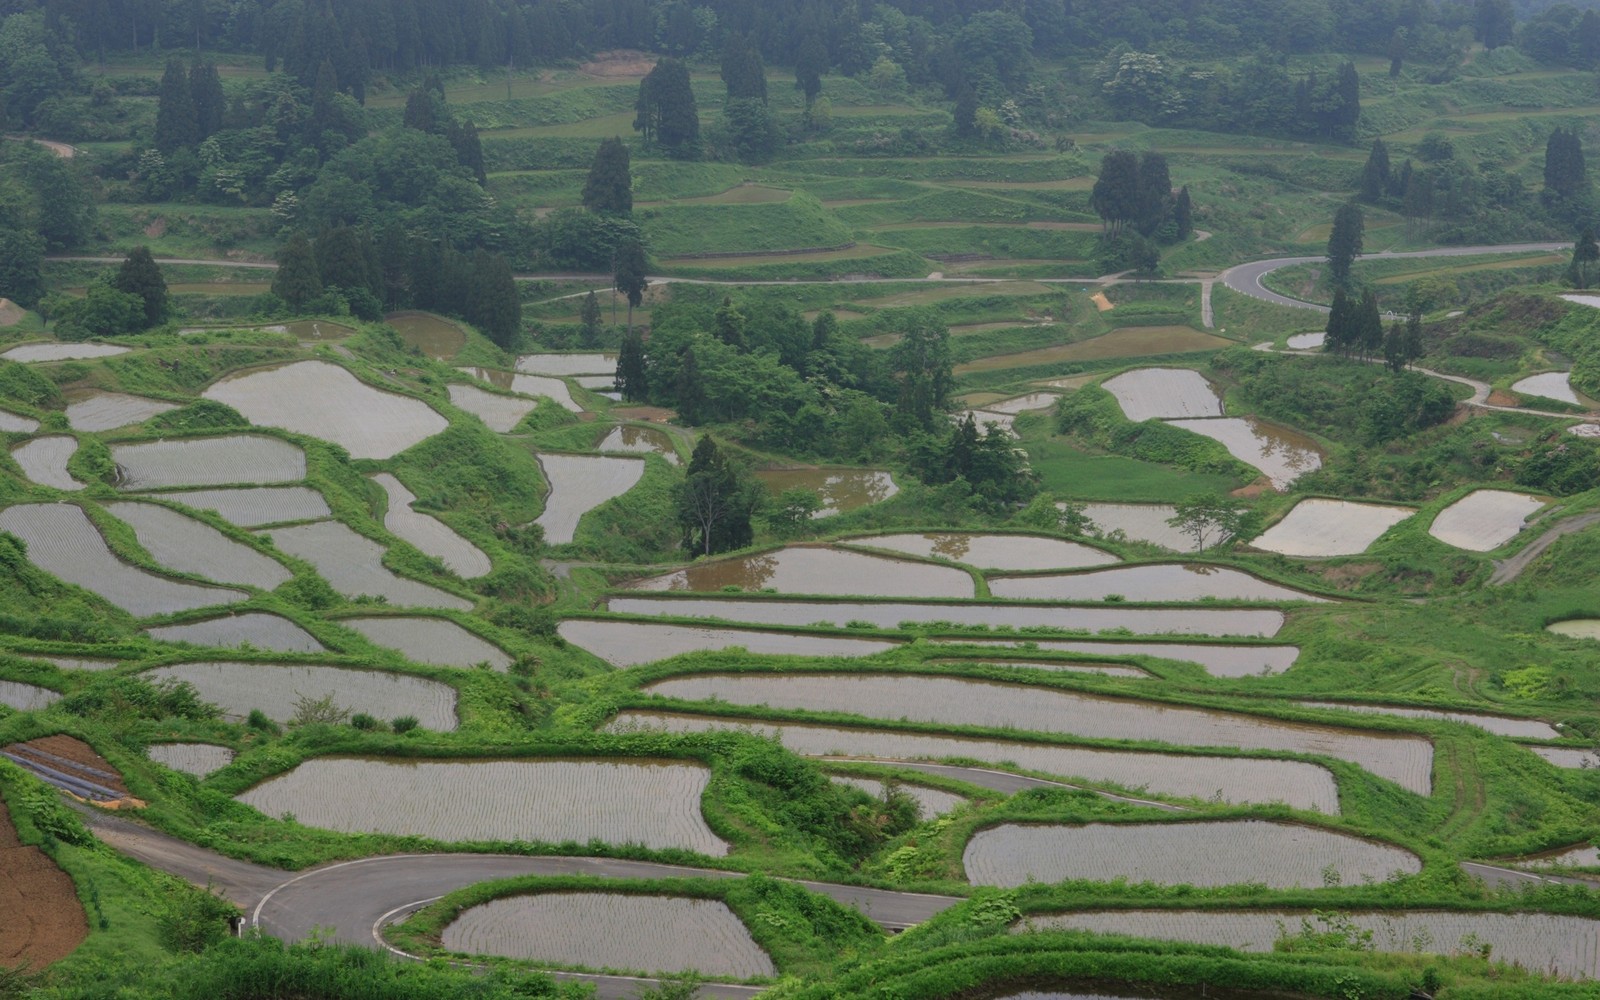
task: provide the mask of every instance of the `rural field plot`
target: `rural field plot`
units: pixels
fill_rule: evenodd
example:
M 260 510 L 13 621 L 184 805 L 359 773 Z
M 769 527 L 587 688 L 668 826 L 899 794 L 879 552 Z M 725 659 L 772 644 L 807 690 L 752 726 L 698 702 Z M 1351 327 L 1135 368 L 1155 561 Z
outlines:
M 33 343 L 17 346 L 0 353 L 0 359 L 16 362 L 47 362 L 101 358 L 129 353 L 130 349 L 126 347 L 89 343 Z
M 24 433 L 31 434 L 39 429 L 39 422 L 32 418 L 19 415 L 0 409 L 0 432 L 7 433 Z
M 671 465 L 677 466 L 681 461 L 669 434 L 659 429 L 627 425 L 612 428 L 596 445 L 596 450 L 602 452 L 616 452 L 658 454 Z
M 1517 861 L 1518 866 L 1527 868 L 1576 867 L 1583 867 L 1587 868 L 1600 867 L 1600 847 L 1590 844 L 1580 844 L 1575 846 Z
M 697 675 L 663 680 L 640 689 L 644 693 L 691 701 L 714 699 L 733 705 L 765 705 L 775 709 L 846 713 L 870 718 L 903 719 L 937 724 L 1019 729 L 1111 740 L 1137 737 L 1176 745 L 1213 746 L 1319 754 L 1346 760 L 1423 796 L 1430 792 L 1433 749 L 1425 738 L 1281 722 L 1264 717 L 1183 707 L 1166 703 L 1103 697 L 1042 687 L 952 677 L 904 674 L 806 674 Z
M 1326 599 L 1269 582 L 1235 569 L 1203 564 L 1152 564 L 1101 569 L 1069 574 L 991 579 L 988 584 L 994 597 L 1011 599 L 1074 601 L 1102 601 L 1114 596 L 1140 602 L 1180 602 L 1210 599 L 1221 600 L 1327 603 Z
M 1061 397 L 1056 393 L 1041 391 L 985 404 L 983 410 L 989 412 L 1011 415 L 1015 415 L 1029 411 L 1046 409 L 1054 406 Z
M 1156 504 L 1090 503 L 1083 506 L 1084 515 L 1102 536 L 1109 537 L 1118 534 L 1129 540 L 1144 542 L 1180 552 L 1199 552 L 1199 546 L 1194 538 L 1168 522 L 1176 513 L 1173 505 Z
M 273 427 L 332 442 L 344 448 L 354 458 L 386 459 L 446 429 L 449 422 L 426 404 L 410 397 L 374 389 L 338 365 L 317 361 L 300 362 L 228 376 L 206 389 L 202 397 L 229 405 L 256 425 Z
M 142 422 L 161 413 L 177 409 L 177 404 L 128 394 L 91 389 L 68 393 L 65 414 L 69 425 L 75 430 L 90 432 L 104 431 Z
M 638 972 L 673 974 L 692 971 L 711 976 L 742 979 L 778 974 L 769 957 L 753 940 L 747 928 L 722 901 L 680 897 L 600 892 L 535 893 L 498 899 L 465 910 L 441 932 L 441 945 L 452 952 L 513 958 L 598 969 L 624 969 Z
M 1335 814 L 1339 812 L 1337 785 L 1325 767 L 1297 761 L 1101 749 L 895 731 L 821 726 L 798 723 L 626 710 L 608 725 L 608 730 L 663 729 L 673 732 L 748 730 L 777 736 L 784 746 L 799 755 L 817 757 L 839 756 L 900 761 L 966 759 L 1099 784 L 1108 784 L 1150 795 L 1206 799 L 1219 794 L 1222 801 L 1239 804 L 1283 802 L 1293 807 Z
M 149 746 L 147 752 L 149 759 L 164 766 L 202 778 L 231 764 L 235 755 L 234 751 L 227 747 L 203 743 L 157 743 Z
M 1326 340 L 1326 331 L 1318 331 L 1293 335 L 1287 338 L 1285 342 L 1287 347 L 1292 350 L 1312 350 L 1322 348 Z
M 980 659 L 952 658 L 933 659 L 924 662 L 936 664 L 979 665 L 994 667 L 1053 671 L 1139 679 L 1149 679 L 1153 675 L 1137 667 L 1103 663 L 1086 663 L 1039 659 L 984 657 Z
M 92 659 L 73 657 L 45 656 L 37 658 L 65 670 L 78 670 L 90 672 L 97 672 L 114 669 L 122 665 L 123 661 L 112 659 Z
M 458 370 L 501 389 L 530 397 L 543 397 L 551 399 L 564 409 L 574 413 L 582 413 L 584 408 L 572 398 L 568 384 L 560 378 L 508 372 L 478 367 L 459 368 Z
M 708 597 L 704 599 L 611 597 L 607 608 L 615 613 L 715 618 L 740 623 L 799 626 L 819 624 L 843 627 L 854 621 L 865 621 L 879 628 L 894 629 L 907 622 L 922 623 L 938 622 L 995 627 L 1048 627 L 1087 632 L 1124 629 L 1139 634 L 1170 634 L 1271 637 L 1277 633 L 1284 623 L 1283 613 L 1274 610 L 1218 609 L 1142 609 L 1115 607 L 1088 608 L 968 603 L 952 604 L 918 604 L 898 602 L 865 602 L 746 600 Z
M 1513 539 L 1523 528 L 1527 520 L 1544 507 L 1546 501 L 1529 495 L 1500 490 L 1480 489 L 1471 493 L 1442 510 L 1435 518 L 1428 533 L 1445 544 L 1471 551 L 1487 552 L 1498 548 Z
M 686 653 L 740 648 L 757 655 L 791 655 L 857 657 L 868 656 L 894 648 L 897 643 L 880 640 L 833 637 L 648 623 L 601 620 L 565 619 L 558 627 L 558 634 L 565 640 L 618 667 L 628 667 Z
M 146 632 L 151 638 L 168 642 L 185 642 L 198 646 L 231 648 L 246 644 L 263 649 L 284 652 L 321 652 L 326 648 L 311 635 L 291 620 L 272 614 L 249 612 L 188 623 L 150 628 Z
M 88 935 L 88 924 L 72 878 L 38 847 L 22 846 L 4 802 L 0 800 L 0 966 L 36 972 L 71 953 Z
M 424 728 L 451 732 L 457 727 L 455 690 L 447 685 L 417 677 L 371 670 L 313 665 L 214 661 L 179 664 L 144 670 L 139 676 L 154 681 L 170 679 L 192 683 L 204 701 L 217 705 L 228 716 L 241 719 L 257 708 L 275 721 L 286 722 L 294 716 L 301 700 L 318 700 L 332 694 L 335 706 L 350 712 L 364 712 L 382 720 L 412 714 Z
M 205 523 L 153 503 L 117 502 L 106 505 L 106 509 L 132 528 L 139 543 L 155 561 L 168 568 L 226 584 L 254 586 L 269 591 L 290 579 L 292 574 L 278 562 L 228 537 Z
M 492 430 L 498 433 L 507 433 L 513 430 L 522 419 L 537 406 L 537 401 L 531 398 L 508 396 L 488 392 L 475 386 L 457 383 L 447 386 L 450 401 L 454 406 L 480 419 Z
M 298 482 L 306 477 L 306 459 L 303 451 L 295 445 L 275 438 L 261 435 L 229 435 L 220 437 L 167 440 L 110 446 L 111 455 L 118 468 L 118 488 L 129 491 L 189 486 L 260 485 Z
M 1299 502 L 1286 516 L 1249 543 L 1250 547 L 1289 556 L 1322 557 L 1359 554 L 1365 551 L 1388 530 L 1414 514 L 1414 509 L 1318 498 L 1307 498 Z
M 1022 535 L 990 535 L 956 532 L 938 532 L 919 534 L 892 534 L 847 539 L 846 543 L 854 546 L 888 550 L 925 558 L 937 558 L 968 564 L 986 570 L 1020 570 L 1072 569 L 1111 564 L 1119 561 L 1117 556 L 1086 545 L 1050 537 Z
M 1512 391 L 1524 395 L 1548 398 L 1576 405 L 1583 404 L 1570 384 L 1570 372 L 1561 371 L 1542 373 L 1519 380 L 1511 386 Z
M 823 505 L 811 516 L 818 518 L 846 512 L 887 500 L 900 492 L 889 471 L 865 469 L 784 469 L 757 471 L 756 476 L 776 495 L 792 488 L 802 488 L 816 492 Z
M 120 561 L 107 545 L 96 527 L 79 507 L 63 504 L 23 504 L 0 511 L 0 531 L 11 532 L 26 543 L 28 560 L 43 570 L 94 593 L 136 616 L 166 614 L 241 601 L 249 596 L 241 591 L 208 587 L 165 579 Z
M 503 671 L 512 663 L 511 659 L 503 650 L 450 621 L 436 618 L 383 616 L 375 617 L 338 619 L 337 624 L 353 629 L 376 644 L 397 650 L 413 661 L 427 664 L 465 668 L 487 663 L 494 669 Z
M 1565 768 L 1589 768 L 1600 767 L 1600 754 L 1588 749 L 1547 747 L 1528 747 L 1528 749 L 1547 762 L 1555 766 Z
M 615 375 L 581 375 L 579 376 L 571 376 L 573 382 L 583 388 L 601 392 L 602 395 L 612 395 L 609 391 L 615 388 Z
M 1236 678 L 1271 675 L 1288 670 L 1298 658 L 1299 650 L 1293 646 L 1198 644 L 1174 642 L 1102 641 L 1035 638 L 1005 640 L 961 637 L 945 640 L 980 645 L 1002 645 L 1012 648 L 1035 644 L 1039 649 L 1096 655 L 1144 655 L 1163 659 L 1195 663 L 1214 676 Z
M 1323 460 L 1321 449 L 1310 438 L 1251 417 L 1239 418 L 1177 419 L 1165 421 L 1172 426 L 1187 430 L 1218 441 L 1236 458 L 1256 468 L 1267 476 L 1275 489 L 1282 491 L 1298 477 L 1321 467 Z
M 1100 386 L 1114 396 L 1128 420 L 1138 422 L 1153 419 L 1221 417 L 1223 413 L 1223 402 L 1203 376 L 1191 369 L 1147 368 L 1124 373 L 1102 382 Z
M 451 358 L 466 345 L 466 334 L 460 327 L 445 318 L 424 312 L 407 311 L 387 314 L 384 318 L 384 322 L 396 330 L 403 342 L 435 360 L 442 361 Z
M 1571 619 L 1552 623 L 1547 626 L 1547 631 L 1572 638 L 1600 640 L 1600 619 Z
M 971 576 L 963 570 L 827 547 L 793 546 L 767 553 L 704 563 L 629 584 L 631 590 L 715 592 L 731 586 L 746 590 L 772 589 L 781 593 L 833 596 L 861 595 L 936 598 L 972 598 L 976 590 Z
M 398 576 L 382 566 L 383 546 L 360 535 L 338 521 L 323 521 L 269 530 L 269 536 L 278 548 L 309 563 L 341 594 L 353 598 L 365 595 L 384 598 L 391 605 L 443 608 L 464 611 L 472 609 L 471 601 L 416 581 Z
M 927 786 L 895 780 L 894 788 L 916 802 L 919 816 L 926 820 L 950 812 L 969 801 L 965 797 Z M 847 775 L 829 775 L 833 783 L 856 788 L 870 795 L 883 798 L 886 786 L 885 780 L 880 779 Z
M 1600 978 L 1600 920 L 1539 913 L 1480 913 L 1423 910 L 1339 913 L 1340 921 L 1348 920 L 1355 931 L 1373 931 L 1373 947 L 1378 951 L 1415 952 L 1445 955 L 1476 951 L 1475 943 L 1490 946 L 1492 958 L 1536 971 L 1577 978 Z M 1114 910 L 1032 916 L 1025 922 L 1028 930 L 1077 930 L 1223 946 L 1246 952 L 1270 952 L 1279 937 L 1297 932 L 1303 924 L 1315 932 L 1329 930 L 1326 921 L 1307 911 Z
M 68 461 L 78 448 L 78 441 L 69 435 L 51 435 L 33 439 L 12 449 L 11 456 L 29 480 L 37 484 L 61 490 L 76 491 L 84 488 L 84 484 L 73 478 L 67 468 Z
M 13 681 L 0 680 L 0 704 L 19 711 L 35 711 L 44 709 L 61 697 L 59 693 L 39 686 Z
M 412 509 L 416 497 L 390 473 L 378 473 L 371 478 L 385 490 L 388 500 L 384 523 L 387 530 L 426 554 L 440 560 L 449 570 L 466 579 L 482 576 L 490 572 L 492 565 L 487 555 L 438 519 Z
M 536 456 L 550 488 L 543 511 L 534 521 L 544 529 L 546 541 L 551 544 L 566 544 L 572 541 L 582 516 L 589 511 L 627 492 L 643 477 L 645 461 L 637 459 L 544 453 Z
M 1315 701 L 1298 702 L 1302 707 L 1411 718 L 1429 719 L 1456 722 L 1477 727 L 1497 735 L 1520 739 L 1560 740 L 1562 733 L 1543 721 L 1470 712 L 1399 707 L 1395 706 Z
M 393 761 L 346 758 L 311 759 L 238 795 L 237 799 L 273 817 L 291 811 L 302 824 L 347 832 L 373 832 L 426 837 L 443 841 L 584 842 L 594 839 L 617 844 L 635 843 L 654 849 L 682 849 L 715 856 L 725 855 L 729 848 L 706 824 L 699 805 L 711 772 L 701 765 L 647 761 L 540 759 L 456 761 Z
M 1131 883 L 1187 884 L 1199 887 L 1261 882 L 1272 888 L 1317 888 L 1326 884 L 1323 873 L 1331 868 L 1343 883 L 1358 884 L 1365 880 L 1382 881 L 1396 871 L 1413 875 L 1421 870 L 1420 858 L 1405 849 L 1315 827 L 1257 820 L 1223 821 L 1054 825 L 1006 824 L 976 832 L 966 847 L 962 862 L 972 884 L 1013 887 L 1033 880 L 1048 883 L 1072 879 L 1108 881 L 1122 877 Z
M 606 353 L 589 353 L 559 354 L 548 353 L 520 356 L 516 362 L 516 370 L 523 373 L 561 377 L 589 375 L 614 375 L 617 367 L 617 355 Z
M 192 508 L 213 511 L 224 520 L 240 527 L 251 528 L 272 524 L 319 519 L 331 517 L 331 511 L 321 494 L 308 487 L 293 486 L 183 491 L 146 494 L 150 498 L 176 502 Z

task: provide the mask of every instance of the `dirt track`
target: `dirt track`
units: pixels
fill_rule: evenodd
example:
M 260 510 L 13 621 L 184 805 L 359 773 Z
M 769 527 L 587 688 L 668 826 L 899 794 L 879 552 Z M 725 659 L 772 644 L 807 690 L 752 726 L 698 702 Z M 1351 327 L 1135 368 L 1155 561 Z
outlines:
M 87 937 L 87 922 L 71 879 L 37 848 L 21 846 L 4 803 L 0 801 L 0 968 L 25 963 L 36 970 L 71 953 Z

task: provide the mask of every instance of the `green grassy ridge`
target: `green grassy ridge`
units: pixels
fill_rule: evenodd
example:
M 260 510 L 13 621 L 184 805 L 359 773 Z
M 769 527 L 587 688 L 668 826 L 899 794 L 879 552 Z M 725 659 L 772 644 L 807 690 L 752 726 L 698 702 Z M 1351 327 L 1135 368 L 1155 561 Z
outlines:
M 974 226 L 960 228 L 871 230 L 866 237 L 876 244 L 900 247 L 923 255 L 977 253 L 1027 259 L 1058 258 L 1064 261 L 1086 260 L 1093 255 L 1097 239 L 1096 234 L 1070 231 Z
M 924 276 L 937 268 L 936 264 L 908 251 L 887 250 L 883 253 L 864 256 L 842 255 L 835 259 L 780 261 L 761 263 L 742 262 L 739 258 L 670 261 L 659 264 L 655 271 L 668 276 L 736 281 L 804 281 L 863 276 L 889 280 Z
M 809 248 L 833 248 L 852 242 L 850 231 L 829 213 L 814 196 L 798 192 L 784 202 L 750 204 L 674 205 L 639 210 L 635 215 L 648 238 L 653 255 L 666 258 L 710 250 L 717 252 L 754 252 Z

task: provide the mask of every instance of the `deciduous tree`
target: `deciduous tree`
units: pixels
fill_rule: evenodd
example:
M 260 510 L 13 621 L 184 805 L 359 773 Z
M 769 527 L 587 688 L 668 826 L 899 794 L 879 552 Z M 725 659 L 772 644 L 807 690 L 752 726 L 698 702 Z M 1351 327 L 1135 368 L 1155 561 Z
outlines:
M 1245 501 L 1216 492 L 1209 492 L 1192 495 L 1174 505 L 1174 515 L 1166 522 L 1194 540 L 1197 549 L 1202 550 L 1207 547 L 1247 533 L 1257 516 Z

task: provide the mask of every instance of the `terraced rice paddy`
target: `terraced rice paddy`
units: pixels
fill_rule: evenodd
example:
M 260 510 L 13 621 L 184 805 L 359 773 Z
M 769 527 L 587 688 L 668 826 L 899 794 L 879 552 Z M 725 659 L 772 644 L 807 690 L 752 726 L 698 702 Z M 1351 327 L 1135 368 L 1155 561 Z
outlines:
M 714 618 L 752 624 L 800 626 L 819 624 L 843 627 L 852 622 L 867 622 L 878 628 L 893 629 L 904 623 L 948 622 L 953 624 L 1019 628 L 1046 627 L 1084 631 L 1127 630 L 1134 633 L 1271 637 L 1283 626 L 1284 616 L 1278 611 L 1246 609 L 1180 609 L 1074 608 L 964 603 L 917 604 L 901 602 L 846 602 L 612 597 L 608 603 L 609 611 L 626 614 Z
M 1538 720 L 1447 710 L 1410 708 L 1395 706 L 1315 701 L 1299 702 L 1301 707 L 1345 711 L 1357 713 L 1455 722 L 1476 727 L 1498 735 L 1519 739 L 1559 740 L 1564 735 L 1547 723 Z
M 136 616 L 166 614 L 245 600 L 248 595 L 241 591 L 207 587 L 165 579 L 120 561 L 109 549 L 99 531 L 80 508 L 65 504 L 22 504 L 0 511 L 0 529 L 20 537 L 26 545 L 28 560 L 48 573 L 92 592 Z
M 1206 564 L 1152 564 L 1148 565 L 1116 567 L 1069 574 L 1002 578 L 989 580 L 990 589 L 995 598 L 1070 601 L 1100 601 L 1119 596 L 1133 601 L 1150 602 L 1180 602 L 1210 599 L 1237 601 L 1288 601 L 1322 603 L 1325 599 L 1263 580 L 1238 570 Z
M 73 657 L 47 656 L 39 658 L 53 664 L 59 668 L 67 670 L 77 670 L 91 672 L 97 672 L 114 669 L 122 665 L 122 661 L 113 659 L 97 659 Z
M 415 662 L 436 665 L 468 668 L 486 662 L 495 670 L 505 670 L 513 661 L 504 651 L 454 623 L 444 619 L 416 617 L 383 616 L 379 617 L 339 619 L 338 624 L 353 629 L 378 645 L 396 649 Z
M 305 453 L 297 446 L 285 441 L 261 435 L 228 435 L 219 437 L 169 440 L 110 446 L 111 455 L 118 468 L 118 488 L 125 490 L 143 490 L 185 486 L 196 487 L 293 483 L 306 478 Z
M 918 815 L 925 819 L 930 819 L 952 811 L 969 801 L 964 797 L 927 786 L 895 781 L 893 787 L 913 800 L 917 804 Z M 831 775 L 830 779 L 833 783 L 856 788 L 880 800 L 884 797 L 886 785 L 882 779 L 844 775 Z
M 222 583 L 249 586 L 270 590 L 289 580 L 292 574 L 281 564 L 249 547 L 228 537 L 210 525 L 156 504 L 131 502 L 118 502 L 106 505 L 106 509 L 132 528 L 139 543 L 157 563 L 170 569 Z
M 898 493 L 899 488 L 889 472 L 881 470 L 853 469 L 787 469 L 758 471 L 756 475 L 775 495 L 794 488 L 811 490 L 817 494 L 823 505 L 812 517 L 822 517 L 850 511 L 887 500 Z
M 329 666 L 215 661 L 179 664 L 146 670 L 139 676 L 152 681 L 171 679 L 192 683 L 202 699 L 218 706 L 227 715 L 240 720 L 257 708 L 279 723 L 292 719 L 302 698 L 316 700 L 332 695 L 336 706 L 351 712 L 363 712 L 384 720 L 407 715 L 415 715 L 423 728 L 448 732 L 457 728 L 455 690 L 445 684 L 407 675 Z
M 584 410 L 572 397 L 566 382 L 559 378 L 507 372 L 475 367 L 458 369 L 497 388 L 531 397 L 547 397 L 569 412 L 580 413 Z
M 31 434 L 39 429 L 39 422 L 32 418 L 23 416 L 6 411 L 0 409 L 0 432 L 7 433 L 24 433 Z
M 1547 372 L 1521 379 L 1510 386 L 1513 392 L 1528 396 L 1543 397 L 1577 405 L 1583 404 L 1570 384 L 1570 372 Z
M 90 389 L 68 392 L 65 413 L 69 426 L 79 431 L 98 432 L 144 422 L 154 416 L 177 408 L 177 404 L 127 394 Z
M 1194 552 L 1200 550 L 1194 538 L 1168 523 L 1175 513 L 1173 505 L 1152 504 L 1090 503 L 1084 505 L 1084 514 L 1099 533 L 1108 537 L 1119 533 L 1128 540 L 1144 542 L 1180 552 Z
M 72 477 L 67 468 L 68 461 L 78 448 L 78 441 L 69 435 L 50 435 L 33 439 L 12 449 L 11 456 L 29 480 L 37 484 L 61 490 L 76 491 L 84 488 L 84 484 Z
M 1031 881 L 1052 882 L 1075 879 L 1217 886 L 1251 882 L 1275 888 L 1315 888 L 1324 885 L 1324 873 L 1332 869 L 1342 883 L 1358 884 L 1364 880 L 1381 881 L 1396 871 L 1411 875 L 1421 870 L 1420 858 L 1400 848 L 1309 826 L 1253 820 L 1234 821 L 1048 825 L 1007 824 L 979 831 L 969 842 L 962 861 L 972 884 L 1012 887 Z
M 844 713 L 868 718 L 899 719 L 953 726 L 1006 727 L 1096 739 L 1119 740 L 1130 736 L 1177 745 L 1227 747 L 1324 755 L 1349 761 L 1418 794 L 1427 795 L 1431 787 L 1432 745 L 1420 737 L 1382 735 L 1332 727 L 1293 724 L 1241 713 L 1211 711 L 1158 702 L 1096 696 L 1043 687 L 927 675 L 807 673 L 803 674 L 698 675 L 660 680 L 641 689 L 644 693 L 690 701 L 714 699 L 733 705 L 764 705 L 776 709 Z
M 785 655 L 853 657 L 868 656 L 894 648 L 898 644 L 881 640 L 834 637 L 649 623 L 567 619 L 558 625 L 558 634 L 565 640 L 618 667 L 628 667 L 686 653 L 740 648 L 757 655 Z
M 147 751 L 149 759 L 164 766 L 202 778 L 231 764 L 235 756 L 234 751 L 226 747 L 202 743 L 159 743 L 150 745 Z
M 1573 638 L 1600 640 L 1600 619 L 1570 619 L 1553 623 L 1547 626 L 1547 630 L 1553 633 Z
M 777 975 L 775 967 L 735 914 L 722 901 L 651 895 L 595 892 L 566 892 L 516 896 L 499 899 L 467 909 L 442 931 L 441 942 L 445 949 L 464 954 L 498 956 L 568 966 L 672 974 L 692 971 L 709 976 L 740 979 Z
M 537 457 L 550 488 L 544 510 L 534 522 L 543 528 L 546 542 L 553 544 L 571 543 L 583 514 L 627 492 L 642 479 L 645 468 L 644 460 L 598 456 L 553 454 L 545 453 Z
M 213 511 L 224 520 L 241 527 L 250 528 L 273 524 L 331 517 L 331 511 L 321 494 L 307 487 L 266 487 L 168 492 L 150 495 L 197 509 Z
M 452 384 L 447 387 L 450 401 L 456 407 L 479 418 L 490 429 L 498 433 L 507 433 L 513 430 L 522 419 L 537 406 L 535 399 L 501 395 L 485 391 L 474 386 L 462 384 Z
M 354 328 L 341 324 L 315 320 L 307 320 L 282 324 L 282 331 L 303 342 L 314 342 L 338 340 L 352 336 L 357 332 Z
M 252 647 L 283 652 L 321 652 L 326 648 L 310 634 L 290 620 L 271 614 L 249 612 L 182 624 L 154 627 L 146 631 L 153 639 L 169 642 L 185 642 L 198 646 L 231 648 L 247 644 Z
M 16 362 L 46 362 L 100 358 L 128 353 L 130 349 L 125 347 L 90 343 L 32 343 L 14 347 L 0 354 L 0 359 Z
M 618 394 L 607 391 L 615 388 L 615 375 L 583 375 L 571 377 L 572 381 L 583 388 L 598 392 L 611 398 Z
M 1165 797 L 1207 799 L 1217 794 L 1222 801 L 1241 804 L 1282 802 L 1297 808 L 1337 814 L 1339 810 L 1337 787 L 1328 769 L 1305 762 L 1089 748 L 1042 743 L 965 738 L 912 732 L 826 726 L 631 710 L 620 713 L 607 728 L 612 731 L 661 728 L 671 732 L 748 730 L 777 736 L 785 747 L 798 754 L 813 757 L 842 756 L 896 761 L 963 759 L 1022 770 Z
M 596 839 L 615 844 L 635 843 L 654 849 L 683 849 L 720 857 L 729 847 L 709 829 L 699 806 L 711 773 L 701 765 L 645 761 L 535 759 L 459 761 L 398 761 L 352 758 L 312 759 L 235 797 L 273 817 L 289 811 L 303 824 L 345 832 L 371 832 L 423 837 L 450 842 L 585 842 Z
M 1517 964 L 1530 971 L 1575 978 L 1600 978 L 1600 920 L 1538 913 L 1474 913 L 1417 910 L 1338 913 L 1356 931 L 1372 931 L 1375 950 L 1449 955 L 1476 952 L 1476 945 L 1489 945 L 1493 960 Z M 1307 911 L 1240 911 L 1124 910 L 1082 912 L 1030 917 L 1026 925 L 1033 930 L 1078 930 L 1222 946 L 1248 952 L 1270 952 L 1277 938 L 1299 932 L 1303 921 L 1316 933 L 1330 928 Z
M 669 434 L 659 429 L 625 425 L 612 428 L 596 445 L 597 451 L 606 452 L 651 453 L 659 455 L 673 466 L 680 464 L 680 459 Z
M 1265 474 L 1275 489 L 1283 490 L 1302 474 L 1321 468 L 1323 457 L 1321 450 L 1312 439 L 1253 417 L 1172 420 L 1166 421 L 1172 426 L 1203 435 L 1219 442 L 1236 458 L 1256 468 Z
M 1014 415 L 1029 411 L 1047 409 L 1054 406 L 1061 397 L 1056 393 L 1041 391 L 986 404 L 983 408 L 989 412 Z
M 1487 552 L 1498 548 L 1517 536 L 1527 521 L 1543 507 L 1546 502 L 1536 497 L 1502 490 L 1482 489 L 1471 493 L 1442 510 L 1435 518 L 1428 533 L 1445 544 L 1471 551 Z
M 354 458 L 386 459 L 446 429 L 448 421 L 420 400 L 372 388 L 341 367 L 321 361 L 302 361 L 226 377 L 205 390 L 203 397 L 229 405 L 254 423 L 325 440 L 341 446 Z
M 715 592 L 729 586 L 749 590 L 772 589 L 785 594 L 894 596 L 936 598 L 973 598 L 975 590 L 972 578 L 962 570 L 826 547 L 792 546 L 772 552 L 699 564 L 629 584 L 633 590 Z
M 1285 342 L 1288 349 L 1295 350 L 1314 350 L 1323 347 L 1326 340 L 1326 331 L 1317 331 L 1293 335 L 1287 338 Z
M 1197 372 L 1191 369 L 1145 368 L 1127 372 L 1102 382 L 1100 386 L 1114 396 L 1128 420 L 1136 422 L 1152 419 L 1220 417 L 1223 413 L 1222 401 L 1206 380 Z
M 614 375 L 617 367 L 617 357 L 614 353 L 589 353 L 561 354 L 550 353 L 527 355 L 518 358 L 516 362 L 517 371 L 530 374 L 561 377 L 587 375 Z
M 1021 645 L 1024 641 L 1041 649 L 1098 656 L 1142 655 L 1170 660 L 1196 663 L 1213 676 L 1235 678 L 1266 676 L 1289 670 L 1298 657 L 1299 650 L 1293 646 L 1198 644 L 1162 642 L 1064 640 L 1029 637 L 1025 640 L 963 639 L 948 640 L 981 644 Z
M 1553 766 L 1576 769 L 1600 767 L 1600 754 L 1588 749 L 1557 747 L 1528 747 L 1532 752 Z
M 1415 509 L 1308 497 L 1301 501 L 1282 519 L 1249 543 L 1254 548 L 1289 556 L 1306 557 L 1323 557 L 1358 554 L 1364 552 L 1388 530 L 1413 515 Z
M 980 659 L 960 659 L 954 658 L 934 659 L 925 662 L 937 664 L 977 665 L 1004 668 L 1011 668 L 1093 674 L 1107 676 L 1143 679 L 1153 676 L 1144 670 L 1134 667 L 1103 663 L 1086 663 L 1058 660 L 985 657 Z
M 466 345 L 466 336 L 463 330 L 454 323 L 439 316 L 423 312 L 408 311 L 387 314 L 384 318 L 385 323 L 393 328 L 407 345 L 418 349 L 425 355 L 435 360 L 449 360 Z
M 492 566 L 487 555 L 438 519 L 412 509 L 417 497 L 389 473 L 378 473 L 371 478 L 387 493 L 388 503 L 384 523 L 386 529 L 424 553 L 439 560 L 452 572 L 466 579 L 479 577 L 491 572 Z
M 42 710 L 61 697 L 58 693 L 42 687 L 13 681 L 0 680 L 0 705 L 24 712 Z
M 336 521 L 324 521 L 270 530 L 268 534 L 279 549 L 311 564 L 336 591 L 348 597 L 372 596 L 383 597 L 390 605 L 440 608 L 463 611 L 472 609 L 471 601 L 410 579 L 397 576 L 382 565 L 383 547 Z
M 1115 563 L 1119 559 L 1110 553 L 1082 544 L 1049 537 L 1022 535 L 988 535 L 957 532 L 879 535 L 847 540 L 849 544 L 892 551 L 925 558 L 937 558 L 971 565 L 985 570 L 1018 571 L 1081 568 Z

